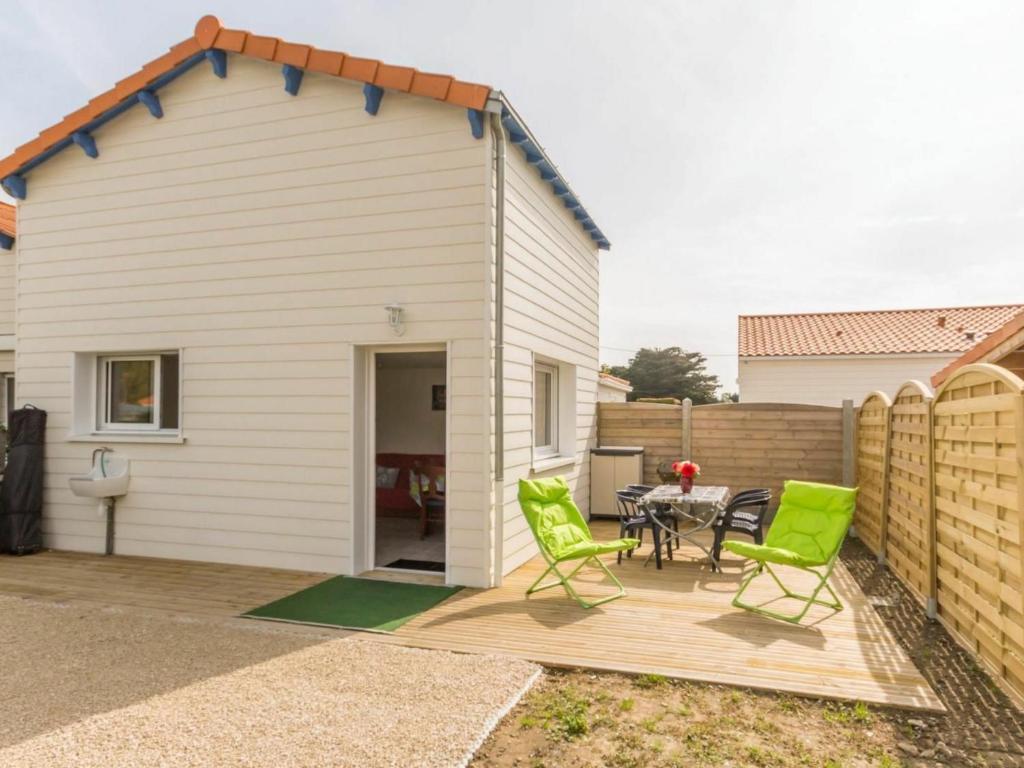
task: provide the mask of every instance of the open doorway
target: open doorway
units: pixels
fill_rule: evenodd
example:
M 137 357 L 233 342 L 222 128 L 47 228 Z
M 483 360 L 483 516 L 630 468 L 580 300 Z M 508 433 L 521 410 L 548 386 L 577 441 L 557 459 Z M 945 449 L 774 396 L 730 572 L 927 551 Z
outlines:
M 444 574 L 446 562 L 446 446 L 447 384 L 446 351 L 377 351 L 374 356 L 374 444 L 375 450 L 374 566 L 380 568 Z

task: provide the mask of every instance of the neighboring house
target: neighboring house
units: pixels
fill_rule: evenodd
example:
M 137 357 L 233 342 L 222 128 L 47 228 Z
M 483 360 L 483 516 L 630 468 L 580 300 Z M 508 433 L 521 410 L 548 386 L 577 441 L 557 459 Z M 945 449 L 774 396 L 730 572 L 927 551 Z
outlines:
M 15 381 L 14 377 L 15 363 L 14 356 L 15 320 L 14 316 L 15 280 L 15 261 L 14 246 L 16 239 L 16 207 L 0 201 L 0 413 L 4 426 L 9 422 L 9 413 L 13 408 L 15 396 Z
M 1001 326 L 990 333 L 964 353 L 930 377 L 930 382 L 933 387 L 938 387 L 957 369 L 964 365 L 975 363 L 993 363 L 1009 370 L 1018 376 L 1024 377 L 1024 312 L 1019 312 Z
M 913 378 L 926 383 L 934 372 L 955 359 L 1024 309 L 1024 305 L 777 315 L 739 316 L 739 396 L 741 402 L 781 402 L 838 406 L 846 398 L 859 404 L 870 391 L 880 390 L 891 395 L 903 383 Z
M 584 511 L 588 505 L 588 449 L 594 445 L 598 357 L 598 251 L 610 244 L 502 93 L 485 86 L 222 27 L 208 15 L 189 38 L 0 161 L 2 186 L 19 200 L 18 279 L 18 399 L 49 410 L 44 543 L 62 549 L 102 552 L 105 526 L 92 502 L 70 494 L 67 477 L 87 470 L 93 449 L 107 445 L 132 461 L 130 491 L 117 503 L 116 552 L 354 574 L 402 560 L 438 559 L 449 583 L 489 586 L 537 552 L 517 503 L 517 480 L 534 475 L 564 474 Z M 438 480 L 446 497 L 442 522 L 425 519 L 426 535 L 410 535 L 404 517 L 382 520 L 375 515 L 376 491 L 406 486 L 423 506 L 409 472 L 417 467 Z M 405 416 L 407 444 L 382 415 L 414 404 L 422 412 Z M 375 445 L 407 457 L 388 467 Z
M 607 373 L 601 372 L 598 376 L 598 383 L 597 396 L 598 402 L 626 402 L 628 394 L 632 392 L 633 388 L 629 381 L 612 375 Z

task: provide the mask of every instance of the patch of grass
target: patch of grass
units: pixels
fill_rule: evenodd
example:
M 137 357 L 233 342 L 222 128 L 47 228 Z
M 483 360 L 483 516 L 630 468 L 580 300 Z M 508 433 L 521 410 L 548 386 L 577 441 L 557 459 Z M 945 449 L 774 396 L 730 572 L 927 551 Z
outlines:
M 879 762 L 879 768 L 902 768 L 902 761 L 886 753 L 881 755 Z
M 638 676 L 635 680 L 635 685 L 642 689 L 648 689 L 660 687 L 666 685 L 668 680 L 665 676 L 657 674 L 645 674 Z
M 591 727 L 588 718 L 591 701 L 571 687 L 560 690 L 556 690 L 545 696 L 538 703 L 534 714 L 540 721 L 546 730 L 566 740 L 572 739 L 588 733 Z
M 852 706 L 840 703 L 828 703 L 822 713 L 823 718 L 829 723 L 841 725 L 869 725 L 873 720 L 873 715 L 870 709 L 865 703 L 858 701 Z
M 628 712 L 634 709 L 635 704 L 635 700 L 631 698 L 625 698 L 619 702 L 618 709 L 623 712 Z
M 772 766 L 777 766 L 784 765 L 785 762 L 783 758 L 773 751 L 765 748 L 753 745 L 749 745 L 745 747 L 745 757 L 749 764 L 763 768 L 769 768 Z
M 793 697 L 785 694 L 780 694 L 778 697 L 777 704 L 778 708 L 784 712 L 789 713 L 796 713 L 799 708 L 797 703 Z
M 658 725 L 664 717 L 664 713 L 657 715 L 648 717 L 641 720 L 640 725 L 643 729 L 649 733 L 655 733 Z

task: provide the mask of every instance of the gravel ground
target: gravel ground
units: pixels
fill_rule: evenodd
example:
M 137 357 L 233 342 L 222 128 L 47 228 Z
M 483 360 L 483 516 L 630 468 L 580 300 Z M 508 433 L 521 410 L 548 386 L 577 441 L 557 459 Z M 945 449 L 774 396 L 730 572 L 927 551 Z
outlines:
M 411 649 L 360 640 L 358 636 L 239 621 L 186 618 L 77 605 L 65 606 L 0 597 L 0 640 L 5 686 L 0 698 L 0 764 L 30 768 L 149 766 L 446 766 L 461 765 L 509 707 L 513 705 L 539 674 L 538 666 L 514 659 Z

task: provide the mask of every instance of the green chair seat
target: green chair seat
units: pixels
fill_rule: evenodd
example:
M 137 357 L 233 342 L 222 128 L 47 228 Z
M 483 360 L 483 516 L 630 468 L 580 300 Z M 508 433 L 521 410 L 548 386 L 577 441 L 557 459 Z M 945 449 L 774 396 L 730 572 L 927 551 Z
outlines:
M 723 543 L 724 549 L 740 556 L 761 561 L 803 568 L 824 565 L 825 563 L 817 559 L 808 558 L 790 550 L 777 547 L 772 547 L 765 545 L 758 545 L 751 542 L 728 540 Z
M 621 583 L 597 556 L 636 548 L 640 543 L 638 539 L 625 538 L 607 542 L 596 542 L 573 500 L 568 485 L 562 476 L 550 479 L 520 480 L 518 497 L 522 511 L 548 567 L 527 590 L 527 595 L 561 585 L 572 598 L 586 609 L 625 596 L 626 592 Z M 618 588 L 617 594 L 592 602 L 585 601 L 575 590 L 569 580 L 588 563 L 603 571 Z M 562 574 L 557 565 L 575 560 L 581 561 L 570 573 Z M 552 572 L 557 578 L 548 584 L 540 583 Z
M 736 541 L 726 541 L 723 548 L 760 563 L 742 583 L 733 601 L 734 606 L 797 624 L 814 603 L 838 611 L 844 607 L 827 582 L 853 517 L 858 490 L 818 483 L 786 481 L 776 516 L 762 545 Z M 753 580 L 765 570 L 769 573 L 786 596 L 804 602 L 804 608 L 797 614 L 782 614 L 763 607 L 745 603 L 740 599 Z M 818 582 L 811 595 L 800 595 L 786 587 L 770 564 L 794 567 L 816 575 Z M 817 596 L 823 588 L 833 597 L 832 601 L 818 600 Z
M 563 562 L 603 554 L 612 554 L 622 551 L 632 550 L 639 546 L 639 540 L 632 538 L 624 538 L 605 542 L 584 541 L 571 545 L 554 555 L 556 562 Z

